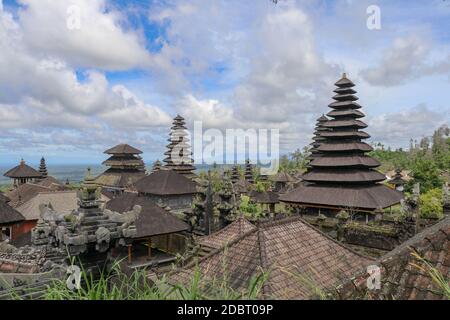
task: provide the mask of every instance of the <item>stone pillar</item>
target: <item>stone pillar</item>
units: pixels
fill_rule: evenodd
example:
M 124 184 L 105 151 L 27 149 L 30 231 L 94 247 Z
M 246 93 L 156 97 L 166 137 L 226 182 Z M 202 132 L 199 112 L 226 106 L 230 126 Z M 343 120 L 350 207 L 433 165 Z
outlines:
M 350 216 L 347 211 L 343 210 L 342 210 L 335 216 L 338 218 L 337 231 L 337 240 L 340 241 L 344 241 L 345 239 L 345 225 L 347 222 Z

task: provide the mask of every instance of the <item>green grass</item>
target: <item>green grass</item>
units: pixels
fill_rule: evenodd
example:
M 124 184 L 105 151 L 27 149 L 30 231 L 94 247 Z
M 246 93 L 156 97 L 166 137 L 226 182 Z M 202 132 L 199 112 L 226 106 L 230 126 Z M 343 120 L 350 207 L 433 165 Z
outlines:
M 66 284 L 66 280 L 55 280 L 42 298 L 46 300 L 242 300 L 255 300 L 260 296 L 262 288 L 268 276 L 262 272 L 251 279 L 246 289 L 241 291 L 233 289 L 229 284 L 227 276 L 211 279 L 203 279 L 199 269 L 196 270 L 191 280 L 185 284 L 174 284 L 169 282 L 166 276 L 154 281 L 150 281 L 146 270 L 136 270 L 130 275 L 125 274 L 119 267 L 119 261 L 113 265 L 110 271 L 101 272 L 99 276 L 95 279 L 89 275 L 82 268 L 82 285 L 80 289 L 76 290 L 69 290 Z M 19 299 L 18 295 L 12 295 L 13 298 Z
M 450 279 L 443 275 L 436 267 L 431 264 L 417 253 L 413 252 L 412 255 L 414 258 L 418 260 L 418 263 L 411 263 L 412 266 L 423 272 L 428 274 L 431 278 L 439 290 L 438 294 L 442 294 L 448 299 L 450 299 Z

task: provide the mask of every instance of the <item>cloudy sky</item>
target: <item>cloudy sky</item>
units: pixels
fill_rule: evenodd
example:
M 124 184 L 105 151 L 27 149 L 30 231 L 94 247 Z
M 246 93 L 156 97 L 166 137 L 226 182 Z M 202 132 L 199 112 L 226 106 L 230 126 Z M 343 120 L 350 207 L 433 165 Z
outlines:
M 276 5 L 269 0 L 152 0 L 0 0 L 0 164 L 14 164 L 22 157 L 32 163 L 43 155 L 52 163 L 96 163 L 104 160 L 103 149 L 125 142 L 143 149 L 146 162 L 161 158 L 172 118 L 179 112 L 190 122 L 201 119 L 205 128 L 280 128 L 282 152 L 309 144 L 315 119 L 325 112 L 333 94 L 333 84 L 344 71 L 355 82 L 372 140 L 396 147 L 408 146 L 409 139 L 429 135 L 440 125 L 450 122 L 450 1 L 439 0 L 419 1 L 368 1 L 282 0 Z M 381 30 L 370 30 L 367 26 L 369 5 L 378 5 L 381 13 Z

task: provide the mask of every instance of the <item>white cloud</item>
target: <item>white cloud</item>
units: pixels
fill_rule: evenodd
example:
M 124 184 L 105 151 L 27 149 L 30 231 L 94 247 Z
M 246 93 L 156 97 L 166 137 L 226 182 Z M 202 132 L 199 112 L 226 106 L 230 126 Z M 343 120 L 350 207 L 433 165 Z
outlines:
M 167 114 L 157 107 L 146 104 L 124 86 L 119 85 L 112 88 L 113 93 L 122 99 L 120 107 L 113 109 L 104 109 L 99 116 L 108 122 L 112 127 L 125 128 L 136 130 L 142 130 L 150 127 L 167 126 L 171 123 L 172 119 Z
M 433 131 L 442 125 L 448 124 L 448 119 L 445 115 L 450 114 L 450 108 L 438 111 L 429 108 L 426 104 L 420 104 L 416 106 L 400 112 L 385 113 L 374 117 L 370 117 L 368 121 L 369 127 L 369 132 L 372 137 L 372 141 L 382 142 L 395 147 L 407 146 L 411 138 L 416 139 L 423 137 L 432 135 Z
M 410 80 L 433 74 L 441 74 L 450 72 L 450 54 L 444 61 L 427 62 L 431 54 L 432 45 L 428 39 L 414 35 L 406 37 L 398 38 L 393 41 L 392 46 L 385 51 L 382 59 L 378 65 L 363 70 L 359 73 L 366 81 L 375 86 L 394 86 L 403 84 Z
M 0 129 L 9 130 L 4 141 L 11 137 L 4 145 L 12 147 L 22 139 L 24 148 L 40 146 L 31 138 L 39 132 L 46 132 L 39 135 L 41 144 L 48 144 L 62 137 L 67 137 L 67 144 L 74 143 L 81 147 L 84 141 L 96 142 L 91 137 L 103 137 L 104 141 L 109 141 L 120 134 L 127 136 L 131 128 L 137 131 L 169 124 L 171 118 L 161 109 L 143 102 L 123 85 L 117 85 L 112 88 L 104 73 L 95 68 L 85 71 L 82 80 L 78 79 L 76 72 L 69 62 L 71 58 L 61 53 L 61 57 L 36 53 L 26 42 L 27 35 L 21 20 L 15 21 L 9 12 L 0 10 L 0 86 L 0 115 L 4 120 L 0 125 Z M 73 136 L 79 136 L 74 140 L 62 132 L 65 130 L 75 130 Z M 37 4 L 33 1 L 29 1 L 29 9 Z M 53 135 L 45 134 L 53 131 Z M 94 136 L 91 131 L 97 132 Z
M 209 99 L 202 100 L 197 98 L 190 94 L 184 97 L 177 102 L 177 111 L 189 120 L 202 121 L 205 128 L 232 128 L 241 124 L 235 122 L 235 118 L 233 110 L 228 106 L 217 100 Z
M 89 68 L 97 68 L 109 70 L 126 70 L 132 68 L 151 65 L 152 61 L 151 55 L 145 50 L 144 41 L 134 32 L 127 32 L 122 29 L 121 24 L 124 19 L 118 11 L 111 10 L 111 8 L 106 9 L 107 4 L 105 0 L 18 0 L 25 7 L 19 11 L 20 24 L 23 30 L 23 40 L 35 53 L 45 57 L 56 57 L 65 61 L 73 66 Z M 68 20 L 75 14 L 67 10 L 72 6 L 79 8 L 80 18 L 80 29 L 68 28 Z

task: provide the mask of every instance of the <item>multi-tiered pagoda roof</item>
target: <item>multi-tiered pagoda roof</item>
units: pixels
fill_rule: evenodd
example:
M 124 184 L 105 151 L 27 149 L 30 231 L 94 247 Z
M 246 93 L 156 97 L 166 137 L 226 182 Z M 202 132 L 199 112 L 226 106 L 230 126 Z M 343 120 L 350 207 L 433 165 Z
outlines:
M 46 166 L 46 162 L 44 157 L 42 157 L 40 161 L 39 171 L 41 175 L 41 178 L 44 179 L 48 177 L 48 171 Z
M 165 153 L 166 158 L 164 159 L 165 167 L 168 169 L 173 170 L 189 178 L 195 177 L 194 171 L 196 169 L 193 164 L 191 148 L 185 121 L 183 117 L 177 115 L 174 119 L 170 134 L 168 141 L 167 150 Z
M 323 115 L 316 120 L 316 125 L 314 133 L 313 142 L 309 145 L 311 146 L 309 158 L 308 156 L 309 161 L 317 158 L 320 157 L 321 153 L 318 149 L 320 146 L 321 142 L 323 142 L 326 138 L 322 136 L 322 133 L 324 133 L 324 131 L 328 131 L 329 129 L 323 126 L 329 119 L 324 115 Z
M 280 198 L 283 202 L 322 207 L 354 208 L 364 210 L 372 210 L 388 207 L 400 202 L 402 194 L 379 183 L 386 179 L 384 175 L 374 169 L 381 164 L 366 154 L 374 149 L 364 141 L 371 136 L 362 130 L 368 126 L 360 120 L 364 115 L 359 109 L 363 108 L 355 101 L 359 100 L 355 95 L 354 84 L 345 75 L 334 85 L 338 86 L 335 91 L 334 102 L 328 106 L 333 110 L 326 115 L 332 119 L 323 123 L 321 127 L 329 129 L 320 133 L 322 139 L 317 149 L 321 156 L 313 159 L 310 163 L 310 170 L 303 177 L 305 184 Z
M 250 183 L 254 183 L 253 170 L 253 166 L 250 161 L 247 158 L 245 168 L 245 172 L 244 177 L 245 175 L 245 180 L 249 182 Z
M 120 144 L 103 152 L 111 156 L 101 164 L 110 167 L 96 179 L 96 183 L 104 187 L 124 189 L 145 176 L 145 165 L 141 157 L 142 151 L 141 151 L 127 144 Z

